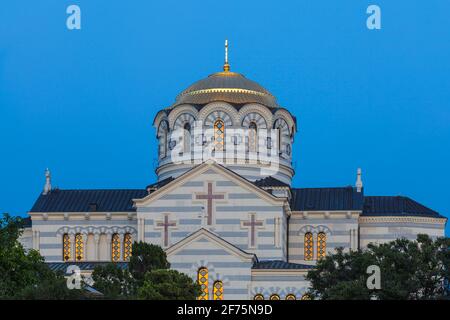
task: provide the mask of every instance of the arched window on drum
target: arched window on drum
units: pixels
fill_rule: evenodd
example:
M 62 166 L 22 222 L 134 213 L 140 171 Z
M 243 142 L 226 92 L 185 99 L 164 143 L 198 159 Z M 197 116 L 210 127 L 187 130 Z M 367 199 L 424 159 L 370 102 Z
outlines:
M 252 121 L 249 126 L 248 139 L 248 148 L 250 152 L 257 152 L 258 150 L 258 146 L 257 129 L 258 131 L 257 125 L 256 123 Z
M 217 151 L 224 151 L 225 147 L 225 128 L 224 121 L 220 119 L 219 119 L 214 122 L 214 150 Z
M 191 127 L 190 123 L 186 123 L 184 124 L 183 143 L 184 143 L 183 148 L 183 152 L 186 153 L 190 153 L 191 149 Z

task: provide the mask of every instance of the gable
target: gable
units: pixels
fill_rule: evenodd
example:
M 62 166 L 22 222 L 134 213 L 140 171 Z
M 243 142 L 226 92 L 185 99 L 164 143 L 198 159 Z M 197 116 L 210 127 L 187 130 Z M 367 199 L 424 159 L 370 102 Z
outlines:
M 285 204 L 286 200 L 281 198 L 276 197 L 233 172 L 219 165 L 214 162 L 208 161 L 187 172 L 144 198 L 140 199 L 134 199 L 135 207 L 145 207 L 159 199 L 186 200 L 196 200 L 194 193 L 201 193 L 199 187 L 207 188 L 207 183 L 210 182 L 214 183 L 216 187 L 228 189 L 228 193 L 234 193 L 227 199 L 239 199 L 243 200 L 248 199 L 258 199 L 258 201 L 263 201 L 263 205 L 272 205 L 281 206 Z M 192 191 L 192 197 L 189 196 L 189 190 Z M 186 190 L 176 190 L 183 187 Z
M 256 257 L 254 254 L 248 253 L 221 238 L 208 230 L 202 228 L 180 241 L 176 243 L 167 249 L 166 252 L 168 258 L 175 256 L 187 256 L 194 257 L 193 260 L 200 258 L 215 256 L 232 256 L 243 262 L 252 262 L 256 261 Z

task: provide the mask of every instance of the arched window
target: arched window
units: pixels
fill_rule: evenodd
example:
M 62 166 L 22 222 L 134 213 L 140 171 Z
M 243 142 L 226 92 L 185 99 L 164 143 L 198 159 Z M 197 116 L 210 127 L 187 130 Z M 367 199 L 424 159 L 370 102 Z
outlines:
M 281 154 L 282 152 L 282 132 L 280 127 L 278 127 L 277 130 L 277 140 L 278 140 L 277 142 L 278 154 Z
M 190 123 L 185 123 L 184 128 L 184 134 L 183 138 L 184 142 L 184 147 L 183 152 L 185 153 L 189 153 L 191 148 L 191 127 Z
M 124 236 L 124 261 L 128 261 L 131 256 L 132 252 L 132 238 L 130 233 L 126 233 Z
M 71 257 L 71 246 L 70 237 L 68 234 L 64 234 L 63 237 L 63 261 L 70 261 Z
M 200 285 L 201 289 L 201 293 L 199 297 L 198 296 L 198 300 L 208 300 L 209 296 L 208 283 L 208 269 L 204 267 L 203 267 L 198 270 L 197 280 L 198 278 L 198 284 Z
M 314 250 L 313 245 L 314 247 L 313 240 L 313 234 L 309 232 L 307 233 L 305 233 L 304 240 L 304 259 L 307 260 L 313 260 L 313 252 Z
M 214 122 L 214 147 L 215 151 L 222 151 L 224 150 L 225 130 L 224 122 L 220 119 L 219 119 Z
M 307 294 L 303 294 L 301 298 L 301 300 L 311 300 L 311 297 Z
M 254 296 L 254 300 L 264 300 L 264 296 L 261 294 L 257 294 Z
M 213 285 L 213 300 L 223 300 L 223 282 L 219 280 L 217 281 L 215 281 Z
M 159 140 L 159 158 L 162 159 L 166 157 L 167 156 L 168 140 L 168 131 L 169 129 L 167 121 L 163 120 L 160 124 L 158 128 L 158 136 L 157 136 Z
M 285 300 L 296 300 L 296 296 L 293 294 L 288 294 L 285 298 Z
M 83 238 L 81 234 L 79 233 L 75 235 L 75 255 L 76 261 L 81 261 L 83 260 L 84 252 L 84 247 Z
M 280 296 L 277 294 L 273 294 L 270 296 L 270 300 L 280 300 Z
M 248 146 L 250 152 L 257 152 L 258 150 L 258 144 L 257 131 L 257 127 L 256 123 L 252 121 L 249 126 L 248 141 L 249 145 Z
M 324 232 L 320 232 L 317 236 L 317 259 L 324 258 L 326 255 L 326 235 Z
M 111 242 L 111 260 L 114 262 L 118 262 L 120 259 L 120 250 L 121 246 L 120 242 L 120 238 L 119 234 L 115 233 L 116 234 L 113 234 Z

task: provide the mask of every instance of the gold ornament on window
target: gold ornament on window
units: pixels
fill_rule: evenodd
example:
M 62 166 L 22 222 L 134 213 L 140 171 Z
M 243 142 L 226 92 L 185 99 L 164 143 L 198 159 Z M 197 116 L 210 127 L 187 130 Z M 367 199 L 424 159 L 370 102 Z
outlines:
M 324 232 L 320 232 L 317 236 L 317 257 L 318 259 L 323 258 L 326 256 L 326 235 Z
M 84 247 L 83 238 L 81 234 L 76 234 L 75 237 L 75 255 L 76 261 L 82 261 L 83 259 L 84 251 Z
M 288 294 L 285 299 L 286 300 L 296 300 L 296 296 L 293 294 Z
M 209 275 L 208 273 L 208 269 L 203 267 L 198 270 L 198 284 L 200 285 L 201 289 L 201 293 L 199 297 L 198 296 L 198 300 L 208 300 L 209 296 L 208 285 L 208 279 Z
M 63 237 L 63 261 L 70 261 L 71 257 L 71 246 L 70 237 L 68 234 L 64 234 Z
M 313 260 L 313 250 L 314 252 L 313 243 L 313 234 L 309 232 L 305 234 L 304 239 L 304 259 L 307 260 Z
M 215 281 L 213 287 L 213 292 L 214 296 L 213 299 L 216 300 L 223 300 L 223 285 L 222 281 Z
M 124 261 L 128 261 L 131 256 L 132 252 L 132 240 L 131 235 L 130 233 L 126 233 L 124 236 Z
M 224 122 L 220 119 L 215 121 L 214 126 L 214 146 L 216 151 L 223 151 L 224 149 L 225 129 Z
M 111 257 L 113 262 L 118 262 L 120 259 L 120 239 L 119 234 L 115 234 L 112 236 L 112 240 L 111 247 L 112 245 Z

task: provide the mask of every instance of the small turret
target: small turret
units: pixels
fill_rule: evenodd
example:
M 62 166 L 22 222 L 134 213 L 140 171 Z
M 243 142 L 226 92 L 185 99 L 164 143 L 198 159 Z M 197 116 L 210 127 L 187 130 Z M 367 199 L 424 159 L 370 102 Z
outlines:
M 51 174 L 48 168 L 47 168 L 45 172 L 46 181 L 42 195 L 46 195 L 51 192 L 52 188 L 51 183 Z

